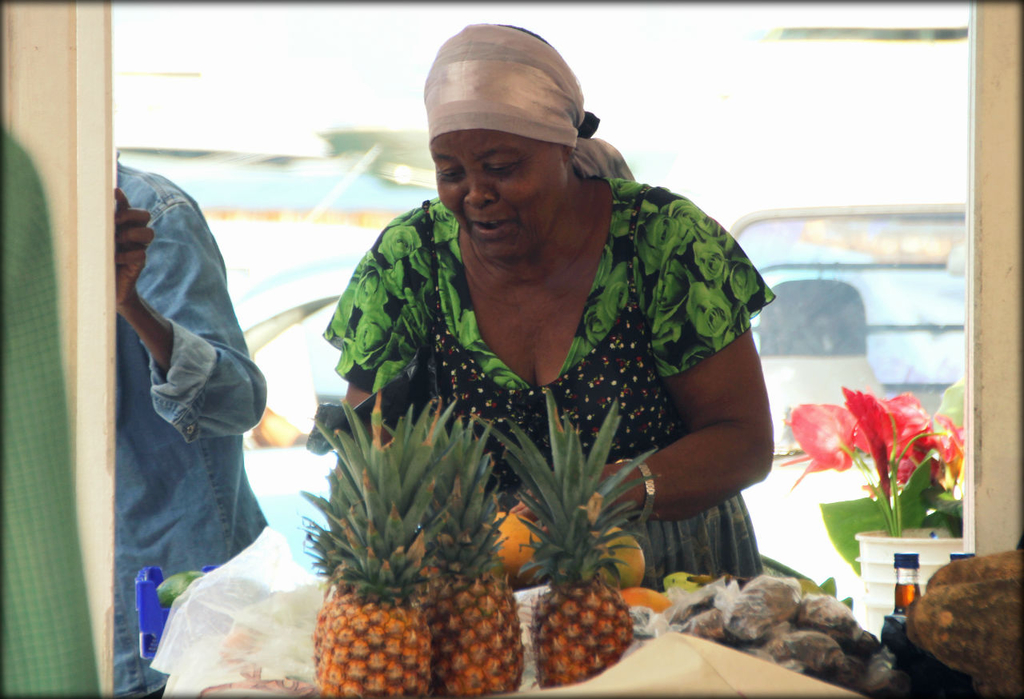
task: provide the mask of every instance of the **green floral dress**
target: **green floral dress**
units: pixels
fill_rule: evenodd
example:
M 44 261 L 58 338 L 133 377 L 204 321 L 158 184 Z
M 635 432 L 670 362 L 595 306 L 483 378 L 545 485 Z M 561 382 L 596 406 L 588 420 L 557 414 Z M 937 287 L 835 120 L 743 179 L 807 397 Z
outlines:
M 431 345 L 438 363 L 438 389 L 443 399 L 456 401 L 456 412 L 479 414 L 500 429 L 506 421 L 515 421 L 534 439 L 546 445 L 547 431 L 542 387 L 552 391 L 559 405 L 580 427 L 587 447 L 612 401 L 618 400 L 623 414 L 610 459 L 624 458 L 674 442 L 687 433 L 660 379 L 684 371 L 726 346 L 750 327 L 750 317 L 774 297 L 733 238 L 685 197 L 625 180 L 609 179 L 614 201 L 609 236 L 573 341 L 558 379 L 544 387 L 533 386 L 512 372 L 482 341 L 462 266 L 457 220 L 437 199 L 392 221 L 358 266 L 324 336 L 342 352 L 337 371 L 351 383 L 367 391 L 376 391 L 406 366 L 418 347 Z M 644 546 L 648 567 L 646 584 L 657 585 L 665 574 L 680 570 L 709 574 L 757 575 L 761 569 L 753 529 L 740 495 L 684 522 L 650 521 Z M 520 483 L 500 458 L 494 468 L 503 493 L 511 495 Z

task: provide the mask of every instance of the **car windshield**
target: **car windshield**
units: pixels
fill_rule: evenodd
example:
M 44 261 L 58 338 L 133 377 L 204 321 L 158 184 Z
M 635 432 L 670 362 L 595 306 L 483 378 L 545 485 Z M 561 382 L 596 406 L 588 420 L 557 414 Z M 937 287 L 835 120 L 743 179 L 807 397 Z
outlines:
M 777 423 L 776 450 L 787 451 L 796 446 L 782 423 L 792 405 L 816 402 L 842 402 L 839 393 L 823 400 L 814 388 L 820 372 L 829 371 L 832 384 L 858 390 L 871 389 L 888 397 L 911 391 L 931 413 L 939 406 L 944 390 L 964 374 L 965 281 L 962 258 L 965 247 L 964 209 L 960 206 L 935 206 L 910 209 L 886 208 L 863 209 L 841 208 L 763 212 L 745 217 L 732 230 L 738 241 L 778 296 L 753 322 Z

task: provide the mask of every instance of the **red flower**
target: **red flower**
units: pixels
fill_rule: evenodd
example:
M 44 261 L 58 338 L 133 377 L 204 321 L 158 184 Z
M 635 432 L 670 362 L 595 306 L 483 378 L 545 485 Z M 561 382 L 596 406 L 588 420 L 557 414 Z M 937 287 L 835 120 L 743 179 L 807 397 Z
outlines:
M 848 450 L 852 447 L 855 421 L 850 412 L 841 406 L 824 404 L 822 405 L 799 405 L 792 409 L 788 423 L 791 427 L 794 437 L 804 450 L 807 455 L 791 461 L 784 465 L 810 460 L 808 467 L 795 483 L 793 488 L 809 473 L 833 469 L 839 471 L 845 471 L 851 467 L 852 461 Z
M 935 419 L 943 428 L 943 434 L 936 438 L 936 447 L 944 461 L 950 463 L 962 459 L 964 455 L 964 448 L 963 441 L 965 428 L 956 426 L 948 416 L 938 414 Z
M 932 422 L 930 417 L 921 405 L 918 399 L 910 393 L 905 393 L 891 399 L 884 401 L 885 406 L 895 419 L 899 437 L 896 455 L 900 454 L 911 439 L 917 435 L 932 432 Z M 938 447 L 937 440 L 932 437 L 922 437 L 914 442 L 906 454 L 919 464 L 924 460 L 930 450 Z
M 935 438 L 941 459 L 949 469 L 949 475 L 950 482 L 941 484 L 948 490 L 952 488 L 960 479 L 964 458 L 964 434 L 965 428 L 956 426 L 949 417 L 942 415 L 936 415 L 935 420 L 942 427 L 943 433 Z M 933 465 L 933 480 L 942 481 L 946 475 L 943 471 L 943 463 Z
M 844 387 L 842 390 L 846 399 L 846 406 L 857 422 L 855 433 L 855 445 L 872 456 L 879 479 L 879 485 L 886 494 L 890 494 L 889 475 L 890 449 L 893 441 L 893 427 L 890 414 L 882 403 L 873 394 L 850 390 Z
M 916 469 L 918 464 L 909 458 L 905 458 L 900 461 L 897 472 L 897 482 L 901 485 L 905 485 Z
M 855 464 L 867 479 L 867 488 L 880 510 L 890 535 L 899 536 L 905 526 L 920 526 L 905 523 L 902 517 L 904 510 L 900 505 L 903 488 L 917 469 L 928 460 L 933 481 L 950 493 L 955 486 L 963 464 L 963 430 L 954 426 L 946 416 L 935 417 L 940 429 L 933 429 L 932 419 L 913 395 L 906 393 L 887 400 L 880 400 L 870 393 L 842 388 L 846 405 L 800 405 L 793 409 L 788 421 L 795 439 L 806 455 L 782 464 L 787 465 L 805 461 L 811 462 L 796 484 L 809 473 L 831 469 L 842 471 Z M 869 455 L 873 464 L 866 463 Z

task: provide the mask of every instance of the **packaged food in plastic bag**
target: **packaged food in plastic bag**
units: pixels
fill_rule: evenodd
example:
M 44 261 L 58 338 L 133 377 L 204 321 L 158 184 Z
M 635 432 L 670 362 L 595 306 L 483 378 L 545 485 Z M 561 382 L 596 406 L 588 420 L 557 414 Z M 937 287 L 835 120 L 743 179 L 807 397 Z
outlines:
M 691 618 L 712 608 L 716 608 L 724 612 L 732 607 L 734 600 L 740 595 L 740 585 L 735 579 L 722 577 L 694 591 L 690 591 L 675 587 L 668 588 L 665 593 L 673 604 L 662 613 L 674 626 L 684 624 Z
M 763 638 L 774 625 L 795 618 L 801 599 L 802 592 L 798 583 L 794 578 L 780 578 L 762 575 L 753 579 L 742 589 L 730 608 L 724 609 L 725 627 L 728 634 L 741 642 L 756 642 Z
M 846 657 L 836 641 L 824 633 L 810 630 L 796 630 L 774 638 L 765 644 L 764 648 L 779 664 L 792 659 L 803 665 L 807 673 L 817 677 L 830 679 L 846 668 Z
M 681 632 L 718 642 L 723 642 L 725 638 L 724 617 L 723 612 L 715 606 L 688 619 L 681 627 Z
M 286 540 L 282 534 L 267 528 L 256 541 L 228 562 L 195 581 L 172 605 L 160 643 L 152 663 L 153 668 L 169 675 L 165 693 L 169 696 L 196 696 L 217 691 L 254 693 L 264 691 L 281 694 L 306 696 L 316 691 L 312 636 L 317 614 L 324 598 L 320 580 L 293 560 Z
M 517 614 L 519 618 L 524 652 L 524 669 L 520 684 L 520 691 L 539 688 L 536 673 L 535 649 L 533 643 L 533 629 L 537 606 L 542 596 L 551 589 L 546 585 L 515 591 L 514 596 L 516 602 Z

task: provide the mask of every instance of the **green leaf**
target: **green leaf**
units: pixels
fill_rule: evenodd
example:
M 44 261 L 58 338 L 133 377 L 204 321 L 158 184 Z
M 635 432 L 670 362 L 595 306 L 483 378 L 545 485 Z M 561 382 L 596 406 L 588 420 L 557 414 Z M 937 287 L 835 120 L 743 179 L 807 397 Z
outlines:
M 898 497 L 904 529 L 921 527 L 928 508 L 922 494 L 931 484 L 931 474 L 930 465 L 926 463 L 919 465 L 900 492 Z
M 862 499 L 820 504 L 822 518 L 831 541 L 842 558 L 850 564 L 859 577 L 861 573 L 859 563 L 855 560 L 859 555 L 859 543 L 854 536 L 859 533 L 878 530 L 886 531 L 886 523 L 877 501 L 867 498 Z M 898 498 L 901 514 L 903 529 L 922 528 L 928 508 L 921 494 L 930 486 L 930 467 L 925 463 L 917 468 L 899 494 Z
M 868 531 L 885 530 L 885 520 L 876 502 L 867 497 L 862 499 L 819 504 L 823 521 L 830 539 L 840 556 L 851 566 L 858 576 L 861 574 L 859 562 L 855 560 L 859 555 L 859 543 L 855 538 L 856 534 Z
M 822 582 L 819 586 L 825 593 L 833 597 L 837 597 L 837 585 L 834 577 L 830 577 Z
M 944 415 L 950 418 L 953 423 L 958 427 L 963 426 L 964 399 L 964 390 L 965 382 L 963 377 L 961 379 L 947 388 L 943 394 L 942 400 L 939 407 L 934 414 L 939 415 Z
M 963 514 L 963 502 L 938 485 L 931 485 L 922 492 L 922 498 L 928 507 L 951 516 L 962 518 Z
M 931 513 L 924 518 L 921 526 L 925 528 L 947 529 L 952 536 L 957 537 L 962 537 L 962 517 L 958 516 L 952 516 L 944 512 L 937 511 Z

